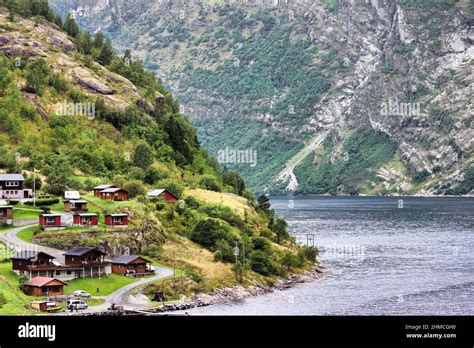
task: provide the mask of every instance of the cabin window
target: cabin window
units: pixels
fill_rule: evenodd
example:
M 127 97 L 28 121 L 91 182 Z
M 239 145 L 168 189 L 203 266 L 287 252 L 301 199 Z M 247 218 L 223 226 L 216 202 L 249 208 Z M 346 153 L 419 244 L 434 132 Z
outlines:
M 53 217 L 46 217 L 45 219 L 46 223 L 53 223 L 55 222 L 55 218 Z
M 58 275 L 62 274 L 61 273 L 61 271 L 57 270 L 56 270 L 55 274 Z
M 91 217 L 82 217 L 82 220 L 83 224 L 90 224 L 91 222 Z
M 18 181 L 8 181 L 10 182 L 6 182 L 6 186 L 10 186 L 12 187 L 14 186 L 18 186 Z
M 68 270 L 67 273 L 67 275 L 71 275 L 72 273 L 72 271 Z
M 123 222 L 123 218 L 121 217 L 114 217 L 113 220 L 114 223 L 121 223 Z

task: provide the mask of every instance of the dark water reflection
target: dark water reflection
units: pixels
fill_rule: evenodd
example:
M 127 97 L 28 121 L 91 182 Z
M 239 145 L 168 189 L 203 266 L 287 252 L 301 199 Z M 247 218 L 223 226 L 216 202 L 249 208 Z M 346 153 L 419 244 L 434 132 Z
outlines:
M 280 291 L 246 300 L 240 303 L 207 307 L 188 311 L 192 314 L 248 315 L 311 315 L 315 314 L 372 315 L 388 314 L 403 315 L 443 314 L 448 315 L 474 315 L 474 198 L 368 197 L 274 197 L 271 202 L 277 213 L 287 219 L 291 232 L 300 243 L 311 243 L 311 236 L 321 251 L 320 260 L 330 268 L 324 278 L 286 291 Z

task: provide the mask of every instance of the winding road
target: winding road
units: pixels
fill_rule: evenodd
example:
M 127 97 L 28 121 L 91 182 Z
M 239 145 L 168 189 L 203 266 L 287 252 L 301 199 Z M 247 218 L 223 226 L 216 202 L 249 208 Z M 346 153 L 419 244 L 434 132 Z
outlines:
M 98 312 L 106 310 L 110 305 L 114 304 L 122 306 L 126 310 L 143 310 L 149 307 L 149 301 L 143 296 L 139 298 L 131 295 L 132 292 L 145 285 L 153 282 L 173 275 L 174 271 L 170 268 L 159 266 L 152 266 L 155 271 L 155 275 L 151 277 L 141 279 L 133 283 L 120 288 L 108 296 L 99 296 L 94 298 L 102 299 L 106 300 L 103 304 L 92 307 L 85 311 L 79 313 L 87 313 Z M 0 241 L 18 252 L 27 250 L 30 251 L 41 251 L 49 254 L 55 257 L 59 262 L 64 263 L 64 255 L 65 251 L 57 249 L 46 247 L 21 240 L 17 235 L 21 231 L 36 225 L 34 224 L 14 228 L 0 234 Z

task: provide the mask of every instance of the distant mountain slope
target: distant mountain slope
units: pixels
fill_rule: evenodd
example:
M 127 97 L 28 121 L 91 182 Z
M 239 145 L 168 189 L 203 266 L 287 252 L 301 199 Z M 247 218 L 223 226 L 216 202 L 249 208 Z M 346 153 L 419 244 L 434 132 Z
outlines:
M 218 1 L 184 2 L 157 2 L 149 0 L 119 1 L 53 1 L 53 5 L 64 14 L 73 11 L 78 20 L 92 30 L 104 29 L 113 39 L 113 44 L 120 49 L 132 48 L 174 91 L 197 127 L 199 139 L 215 155 L 225 150 L 257 150 L 257 165 L 233 164 L 254 188 L 302 193 L 365 194 L 467 194 L 474 189 L 472 106 L 474 11 L 472 2 L 464 0 L 432 1 L 428 0 L 314 1 L 286 1 L 220 5 Z
M 295 246 L 284 220 L 275 215 L 266 196 L 256 198 L 236 172 L 222 169 L 198 142 L 195 129 L 180 112 L 179 104 L 143 65 L 141 61 L 131 59 L 129 51 L 121 57 L 115 54 L 109 41 L 100 33 L 92 35 L 80 29 L 71 17 L 61 20 L 50 8 L 46 0 L 4 2 L 0 0 L 0 173 L 23 173 L 26 177 L 26 188 L 36 187 L 36 193 L 48 194 L 54 198 L 34 201 L 44 210 L 58 211 L 64 209 L 60 199 L 66 190 L 77 190 L 88 203 L 88 210 L 102 219 L 97 229 L 73 227 L 58 231 L 32 231 L 35 242 L 63 250 L 76 246 L 94 246 L 106 250 L 109 256 L 118 256 L 128 251 L 150 257 L 154 261 L 178 267 L 186 287 L 178 290 L 174 281 L 169 283 L 167 298 L 174 299 L 233 285 L 273 284 L 277 278 L 312 269 L 319 251 L 313 246 Z M 119 202 L 103 200 L 92 193 L 94 185 L 112 183 L 128 191 L 128 199 Z M 104 216 L 113 213 L 126 213 L 129 217 L 128 228 L 118 231 L 103 226 Z M 147 197 L 146 193 L 157 188 L 166 189 L 178 199 L 169 201 Z M 15 205 L 15 217 L 26 207 L 17 200 L 9 200 L 8 204 Z M 156 286 L 162 289 L 163 282 Z

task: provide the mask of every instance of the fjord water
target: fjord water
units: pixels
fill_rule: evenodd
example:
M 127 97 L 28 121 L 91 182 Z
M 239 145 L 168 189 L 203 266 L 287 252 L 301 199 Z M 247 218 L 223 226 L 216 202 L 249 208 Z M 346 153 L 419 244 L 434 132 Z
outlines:
M 314 243 L 320 250 L 320 261 L 327 267 L 325 275 L 321 278 L 284 291 L 279 291 L 230 304 L 209 306 L 189 311 L 193 315 L 410 315 L 474 315 L 474 198 L 420 197 L 274 197 L 271 202 L 277 213 L 287 219 L 290 231 L 300 243 Z

